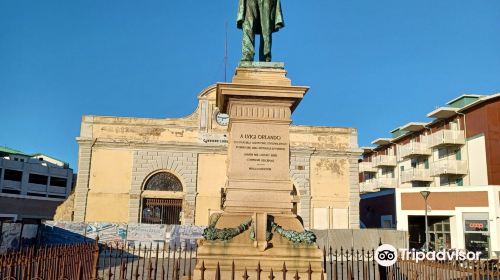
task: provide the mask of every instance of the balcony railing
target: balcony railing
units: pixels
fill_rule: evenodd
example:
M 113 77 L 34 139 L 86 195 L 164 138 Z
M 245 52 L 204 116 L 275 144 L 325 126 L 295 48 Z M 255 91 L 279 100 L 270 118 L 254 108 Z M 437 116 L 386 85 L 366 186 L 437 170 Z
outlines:
M 431 172 L 430 169 L 410 169 L 412 170 L 407 170 L 403 171 L 401 177 L 401 181 L 402 183 L 406 183 L 416 181 L 430 182 L 434 180 L 431 176 Z
M 367 181 L 363 182 L 360 183 L 360 191 L 361 193 L 372 192 L 376 192 L 380 190 L 382 188 L 395 188 L 397 187 L 397 183 L 395 179 L 393 178 L 374 178 L 376 179 L 371 179 Z
M 397 186 L 397 184 L 396 179 L 392 178 L 377 178 L 376 181 L 379 189 L 382 188 L 396 188 Z
M 377 171 L 377 170 L 374 166 L 373 162 L 360 162 L 359 165 L 359 172 L 361 173 L 365 172 L 376 173 Z
M 464 145 L 465 143 L 465 138 L 464 131 L 462 130 L 443 130 L 436 132 L 431 135 L 431 147 L 435 148 L 443 146 L 460 145 Z
M 375 157 L 374 164 L 375 167 L 380 167 L 387 166 L 394 167 L 397 165 L 396 156 L 390 155 L 380 155 Z
M 439 176 L 448 174 L 455 175 L 466 175 L 468 170 L 467 163 L 466 161 L 449 159 L 445 159 L 447 160 L 441 160 L 433 163 L 431 171 L 431 176 Z
M 376 181 L 372 180 L 373 181 L 369 181 L 361 182 L 360 185 L 360 193 L 376 192 L 380 190 Z
M 406 158 L 417 156 L 428 156 L 432 155 L 432 152 L 427 143 L 423 142 L 414 142 L 405 145 L 401 147 L 400 151 L 401 157 Z

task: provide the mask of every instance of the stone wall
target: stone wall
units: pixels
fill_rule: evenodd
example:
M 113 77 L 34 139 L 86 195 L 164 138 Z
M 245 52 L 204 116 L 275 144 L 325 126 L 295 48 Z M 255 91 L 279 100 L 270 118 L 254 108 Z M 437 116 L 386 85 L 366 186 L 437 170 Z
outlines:
M 103 223 L 49 222 L 44 223 L 43 237 L 44 243 L 59 244 L 79 242 L 89 239 L 95 239 L 98 235 L 101 242 L 169 242 L 182 243 L 186 242 L 194 244 L 196 239 L 201 238 L 204 227 L 196 226 L 164 225 Z M 398 248 L 408 248 L 408 233 L 403 231 L 376 229 L 332 229 L 328 230 L 313 230 L 317 237 L 317 243 L 320 248 L 327 248 L 332 247 L 332 250 L 349 249 L 359 250 L 363 249 L 376 249 L 380 242 L 384 244 L 390 244 Z

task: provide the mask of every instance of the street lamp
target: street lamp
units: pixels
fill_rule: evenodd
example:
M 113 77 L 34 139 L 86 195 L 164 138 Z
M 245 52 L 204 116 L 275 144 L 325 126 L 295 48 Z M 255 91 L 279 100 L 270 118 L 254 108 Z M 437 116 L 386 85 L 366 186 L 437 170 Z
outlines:
M 428 205 L 427 200 L 431 192 L 429 191 L 421 191 L 420 193 L 424 199 L 425 203 L 425 249 L 427 253 L 429 250 L 429 241 L 428 222 Z

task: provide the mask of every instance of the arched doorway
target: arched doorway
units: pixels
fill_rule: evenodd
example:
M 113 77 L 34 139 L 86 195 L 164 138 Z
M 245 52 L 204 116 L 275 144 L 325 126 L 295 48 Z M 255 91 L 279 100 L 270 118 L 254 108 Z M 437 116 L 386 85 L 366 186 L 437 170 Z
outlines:
M 183 199 L 175 198 L 174 193 L 183 192 L 182 182 L 174 175 L 168 172 L 160 172 L 151 176 L 144 185 L 144 189 L 142 201 L 142 215 L 141 222 L 151 224 L 180 224 L 180 216 L 182 209 Z

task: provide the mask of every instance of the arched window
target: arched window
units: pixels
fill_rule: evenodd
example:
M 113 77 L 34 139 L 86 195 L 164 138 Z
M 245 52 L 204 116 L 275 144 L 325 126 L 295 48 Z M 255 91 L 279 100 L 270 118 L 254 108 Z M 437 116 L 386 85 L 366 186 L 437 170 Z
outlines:
M 148 179 L 145 185 L 144 190 L 157 191 L 165 191 L 182 192 L 183 190 L 182 184 L 178 178 L 174 175 L 170 173 L 166 172 L 162 172 L 155 174 Z
M 170 198 L 170 194 L 166 193 L 164 198 L 153 198 L 147 197 L 147 193 L 144 192 L 142 200 L 142 217 L 141 222 L 151 224 L 180 224 L 180 216 L 182 209 L 183 199 L 175 198 Z M 168 172 L 160 172 L 151 176 L 146 182 L 144 186 L 144 191 L 155 191 L 178 192 L 183 192 L 182 182 L 174 175 Z

